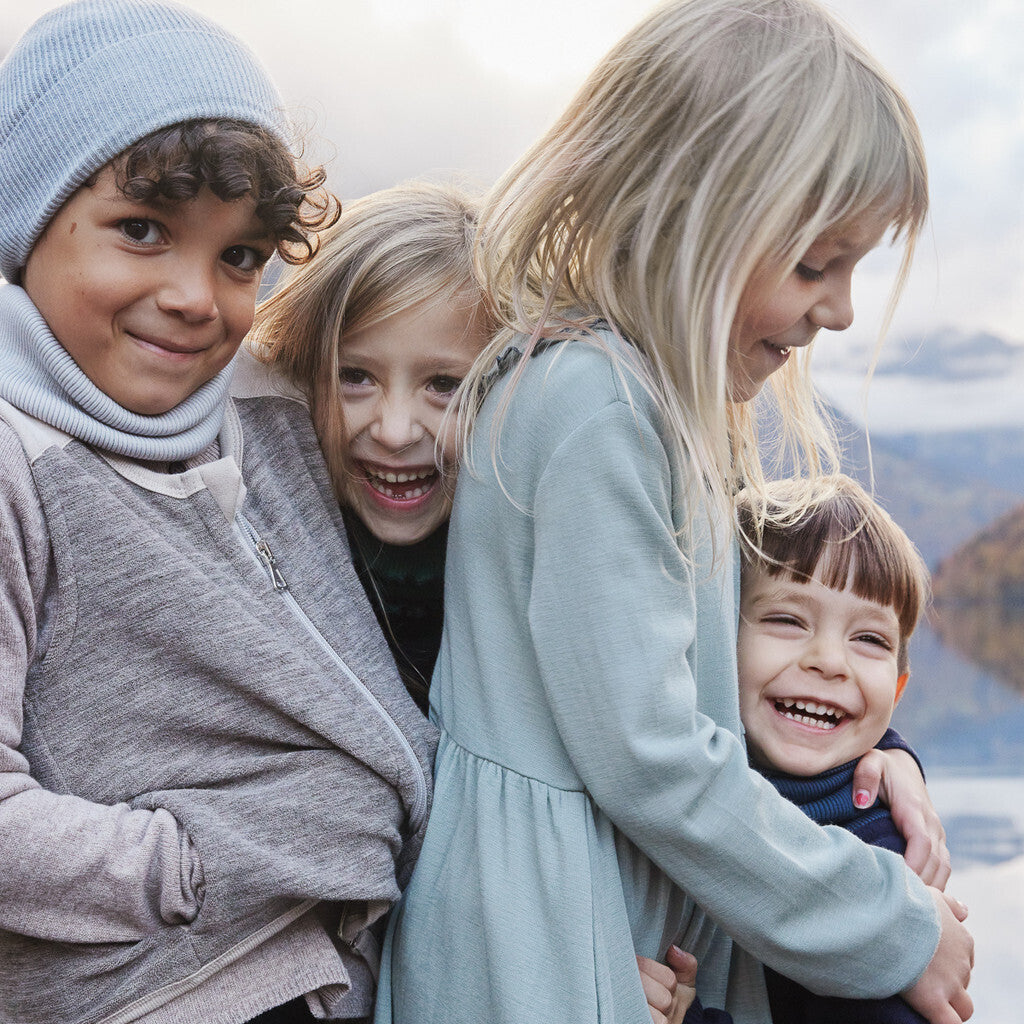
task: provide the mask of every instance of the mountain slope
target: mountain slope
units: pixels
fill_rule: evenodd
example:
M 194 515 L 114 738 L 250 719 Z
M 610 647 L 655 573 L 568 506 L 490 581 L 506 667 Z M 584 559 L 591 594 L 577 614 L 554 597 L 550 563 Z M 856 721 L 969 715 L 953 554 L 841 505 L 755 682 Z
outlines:
M 942 641 L 958 650 L 1024 694 L 1024 659 L 1020 656 L 1024 646 L 1024 505 L 1019 505 L 989 525 L 941 562 L 933 577 L 934 602 L 933 623 Z
M 975 472 L 986 465 L 986 454 L 992 450 L 987 431 L 944 434 L 941 441 L 929 435 L 872 438 L 874 489 L 876 497 L 911 537 L 931 567 L 1024 499 L 1024 477 L 1019 471 L 1015 476 L 1003 475 L 998 467 L 985 472 Z M 845 440 L 844 470 L 871 489 L 865 433 L 839 413 L 835 415 Z M 1007 462 L 1016 461 L 1024 468 L 1024 430 L 1007 432 L 1004 447 Z M 958 458 L 942 458 L 945 452 L 957 452 Z

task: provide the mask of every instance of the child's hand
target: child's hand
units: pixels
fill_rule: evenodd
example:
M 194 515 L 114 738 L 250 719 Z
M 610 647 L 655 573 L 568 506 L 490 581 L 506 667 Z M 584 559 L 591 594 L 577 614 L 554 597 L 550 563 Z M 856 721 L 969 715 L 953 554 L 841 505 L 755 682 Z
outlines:
M 858 761 L 853 780 L 854 800 L 858 807 L 869 807 L 879 795 L 889 807 L 895 824 L 907 843 L 905 859 L 909 867 L 927 884 L 943 890 L 950 876 L 951 864 L 942 823 L 932 803 L 917 763 L 911 755 L 901 749 L 879 750 L 873 748 Z
M 942 930 L 938 947 L 930 963 L 916 984 L 902 993 L 906 1001 L 933 1024 L 961 1024 L 973 1015 L 973 1003 L 967 991 L 974 960 L 973 938 L 960 922 L 966 917 L 966 910 L 961 903 L 933 888 L 931 893 L 939 911 Z
M 644 992 L 653 1024 L 681 1024 L 686 1012 L 696 995 L 697 959 L 673 945 L 666 954 L 671 966 L 643 957 L 636 957 Z

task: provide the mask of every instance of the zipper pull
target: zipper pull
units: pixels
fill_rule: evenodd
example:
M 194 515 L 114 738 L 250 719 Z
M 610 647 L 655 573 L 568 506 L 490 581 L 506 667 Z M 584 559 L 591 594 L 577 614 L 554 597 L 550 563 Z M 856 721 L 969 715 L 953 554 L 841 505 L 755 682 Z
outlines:
M 256 542 L 256 551 L 270 575 L 275 591 L 282 592 L 288 588 L 288 584 L 277 566 L 277 560 L 266 541 L 261 538 Z

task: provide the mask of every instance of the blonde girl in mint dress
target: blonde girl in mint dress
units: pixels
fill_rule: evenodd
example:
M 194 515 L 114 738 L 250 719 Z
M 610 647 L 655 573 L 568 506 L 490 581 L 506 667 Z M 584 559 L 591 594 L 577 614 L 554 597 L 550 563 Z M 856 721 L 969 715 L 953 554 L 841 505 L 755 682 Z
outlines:
M 814 0 L 676 0 L 649 16 L 600 63 L 561 119 L 497 185 L 483 214 L 478 254 L 492 301 L 507 326 L 464 382 L 467 397 L 487 392 L 472 427 L 451 519 L 442 644 L 429 699 L 441 731 L 434 805 L 421 858 L 387 938 L 376 1020 L 386 1024 L 650 1024 L 634 954 L 660 959 L 674 942 L 699 958 L 698 995 L 742 1024 L 769 1021 L 761 962 L 819 992 L 861 998 L 902 993 L 932 1024 L 957 1024 L 969 1016 L 970 938 L 939 891 L 929 888 L 892 852 L 869 848 L 843 830 L 819 828 L 748 767 L 738 710 L 736 672 L 737 584 L 732 496 L 740 481 L 756 489 L 765 479 L 760 457 L 777 455 L 784 439 L 809 475 L 832 464 L 834 453 L 808 378 L 809 348 L 819 330 L 842 331 L 852 323 L 851 277 L 858 261 L 881 242 L 902 244 L 907 262 L 926 213 L 927 189 L 921 138 L 905 99 L 877 63 Z M 759 395 L 774 405 L 778 426 L 758 444 Z

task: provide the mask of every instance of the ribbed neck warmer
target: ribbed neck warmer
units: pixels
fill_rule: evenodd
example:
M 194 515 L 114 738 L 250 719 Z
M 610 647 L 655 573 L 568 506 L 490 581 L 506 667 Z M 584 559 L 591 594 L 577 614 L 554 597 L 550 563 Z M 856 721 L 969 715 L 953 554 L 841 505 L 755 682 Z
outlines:
M 216 438 L 220 430 L 232 372 L 232 363 L 168 413 L 154 416 L 139 415 L 120 406 L 95 386 L 86 376 L 53 335 L 24 289 L 8 284 L 0 287 L 0 396 L 20 410 L 98 449 L 135 459 L 158 462 L 184 461 L 200 452 Z

